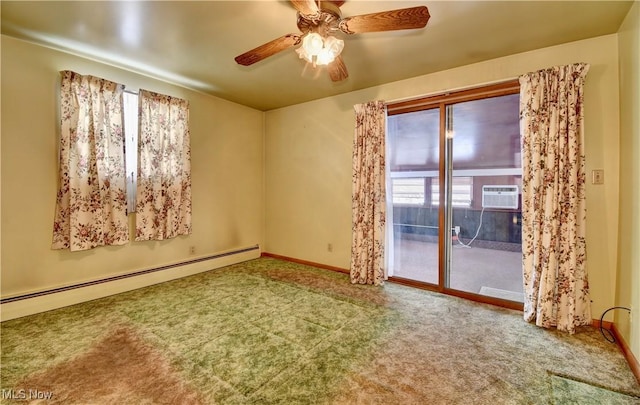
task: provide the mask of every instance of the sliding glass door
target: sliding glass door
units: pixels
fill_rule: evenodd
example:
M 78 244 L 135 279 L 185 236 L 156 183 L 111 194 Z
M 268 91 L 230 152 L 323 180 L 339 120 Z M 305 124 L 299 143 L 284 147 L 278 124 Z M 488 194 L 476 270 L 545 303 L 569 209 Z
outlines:
M 390 205 L 388 224 L 393 224 L 392 251 L 392 276 L 401 281 L 408 281 L 442 291 L 491 302 L 496 301 L 522 302 L 522 272 L 520 196 L 521 186 L 518 87 L 512 83 L 508 86 L 459 93 L 389 106 L 388 126 Z

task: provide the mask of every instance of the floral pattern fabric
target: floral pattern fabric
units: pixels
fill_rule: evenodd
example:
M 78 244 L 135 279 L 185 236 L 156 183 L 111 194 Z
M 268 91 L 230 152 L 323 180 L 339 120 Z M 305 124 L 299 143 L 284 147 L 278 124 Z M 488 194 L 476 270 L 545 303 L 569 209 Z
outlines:
M 556 67 L 520 76 L 520 120 L 523 160 L 522 221 L 524 296 L 524 319 L 542 327 L 555 327 L 559 330 L 575 333 L 576 327 L 591 324 L 591 313 L 586 261 L 586 245 L 585 232 L 586 222 L 584 137 L 583 130 L 583 84 L 589 68 L 589 64 L 576 64 L 567 66 Z
M 189 122 L 189 103 L 185 100 L 142 90 L 140 94 L 138 164 L 136 203 L 136 241 L 149 240 L 162 240 L 189 234 L 192 230 L 191 217 L 192 213 L 191 192 L 191 163 Z
M 352 283 L 382 285 L 384 276 L 385 223 L 386 211 L 385 188 L 385 107 L 383 101 L 376 101 L 354 106 L 356 121 L 353 151 L 352 198 L 352 239 L 350 277 Z
M 62 71 L 60 105 L 61 113 L 61 126 L 59 152 L 59 180 L 54 221 L 52 249 L 84 250 L 103 245 L 120 245 L 128 243 L 129 234 L 126 207 L 123 118 L 122 113 L 122 85 L 91 76 L 83 76 L 71 71 Z

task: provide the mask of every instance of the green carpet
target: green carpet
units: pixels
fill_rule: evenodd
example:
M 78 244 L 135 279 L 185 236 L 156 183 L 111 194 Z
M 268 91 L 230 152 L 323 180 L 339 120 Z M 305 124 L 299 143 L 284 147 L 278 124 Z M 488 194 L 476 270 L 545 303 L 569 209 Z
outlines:
M 63 309 L 2 323 L 2 389 L 15 388 L 16 396 L 25 391 L 53 392 L 53 400 L 66 401 L 91 399 L 81 395 L 56 392 L 67 388 L 49 386 L 46 378 L 36 378 L 40 386 L 34 386 L 32 376 L 42 370 L 67 362 L 99 345 L 105 337 L 118 328 L 126 328 L 140 340 L 163 355 L 179 378 L 190 383 L 204 403 L 315 403 L 335 392 L 342 375 L 366 360 L 372 344 L 391 326 L 393 312 L 367 301 L 276 279 L 301 270 L 284 263 L 274 267 L 275 261 L 259 260 L 246 265 L 239 265 Z M 307 268 L 308 275 L 319 275 L 333 283 L 345 278 L 341 275 Z M 149 396 L 147 392 L 137 392 L 134 397 Z M 146 366 L 153 368 L 158 365 L 153 363 Z
M 24 395 L 52 395 L 48 403 L 81 404 L 159 404 L 470 404 L 530 404 L 565 403 L 566 398 L 581 398 L 573 383 L 549 377 L 549 372 L 623 392 L 632 398 L 640 393 L 640 388 L 617 347 L 606 342 L 594 328 L 585 328 L 573 336 L 535 327 L 523 321 L 521 313 L 388 283 L 381 287 L 351 285 L 346 275 L 277 260 L 264 258 L 98 300 L 6 322 L 1 324 L 1 403 L 23 403 Z M 606 390 L 594 390 L 588 394 L 596 399 L 610 400 Z
M 640 396 L 619 392 L 605 388 L 557 375 L 550 375 L 554 404 L 599 405 L 605 404 L 610 405 L 631 405 L 640 403 Z

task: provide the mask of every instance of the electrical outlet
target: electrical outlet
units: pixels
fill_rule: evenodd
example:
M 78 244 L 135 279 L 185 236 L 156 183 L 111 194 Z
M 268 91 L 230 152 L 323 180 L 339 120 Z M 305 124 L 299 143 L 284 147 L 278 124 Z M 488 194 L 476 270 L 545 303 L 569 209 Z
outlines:
M 189 249 L 189 253 L 190 255 L 194 255 L 196 253 L 196 249 L 195 246 L 190 246 Z
M 332 243 L 328 243 L 327 247 L 327 251 L 329 252 L 333 252 L 333 247 Z

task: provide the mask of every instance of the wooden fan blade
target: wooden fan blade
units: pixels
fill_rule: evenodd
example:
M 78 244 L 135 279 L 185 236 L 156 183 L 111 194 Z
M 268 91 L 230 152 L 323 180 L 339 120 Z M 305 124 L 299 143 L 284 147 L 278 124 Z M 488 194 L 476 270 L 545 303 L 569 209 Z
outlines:
M 349 17 L 344 18 L 340 21 L 339 28 L 344 32 L 348 34 L 385 31 L 422 28 L 425 27 L 430 17 L 429 11 L 426 6 L 419 6 L 410 8 L 394 10 Z
M 334 61 L 327 65 L 327 67 L 331 80 L 335 82 L 343 80 L 348 77 L 348 72 L 343 60 L 339 54 L 334 60 Z
M 314 0 L 290 0 L 294 8 L 302 14 L 307 16 L 311 16 L 315 15 L 319 13 L 319 8 Z
M 248 66 L 260 61 L 279 52 L 298 44 L 300 41 L 300 35 L 292 34 L 288 34 L 264 44 L 236 57 L 235 60 L 240 65 Z

